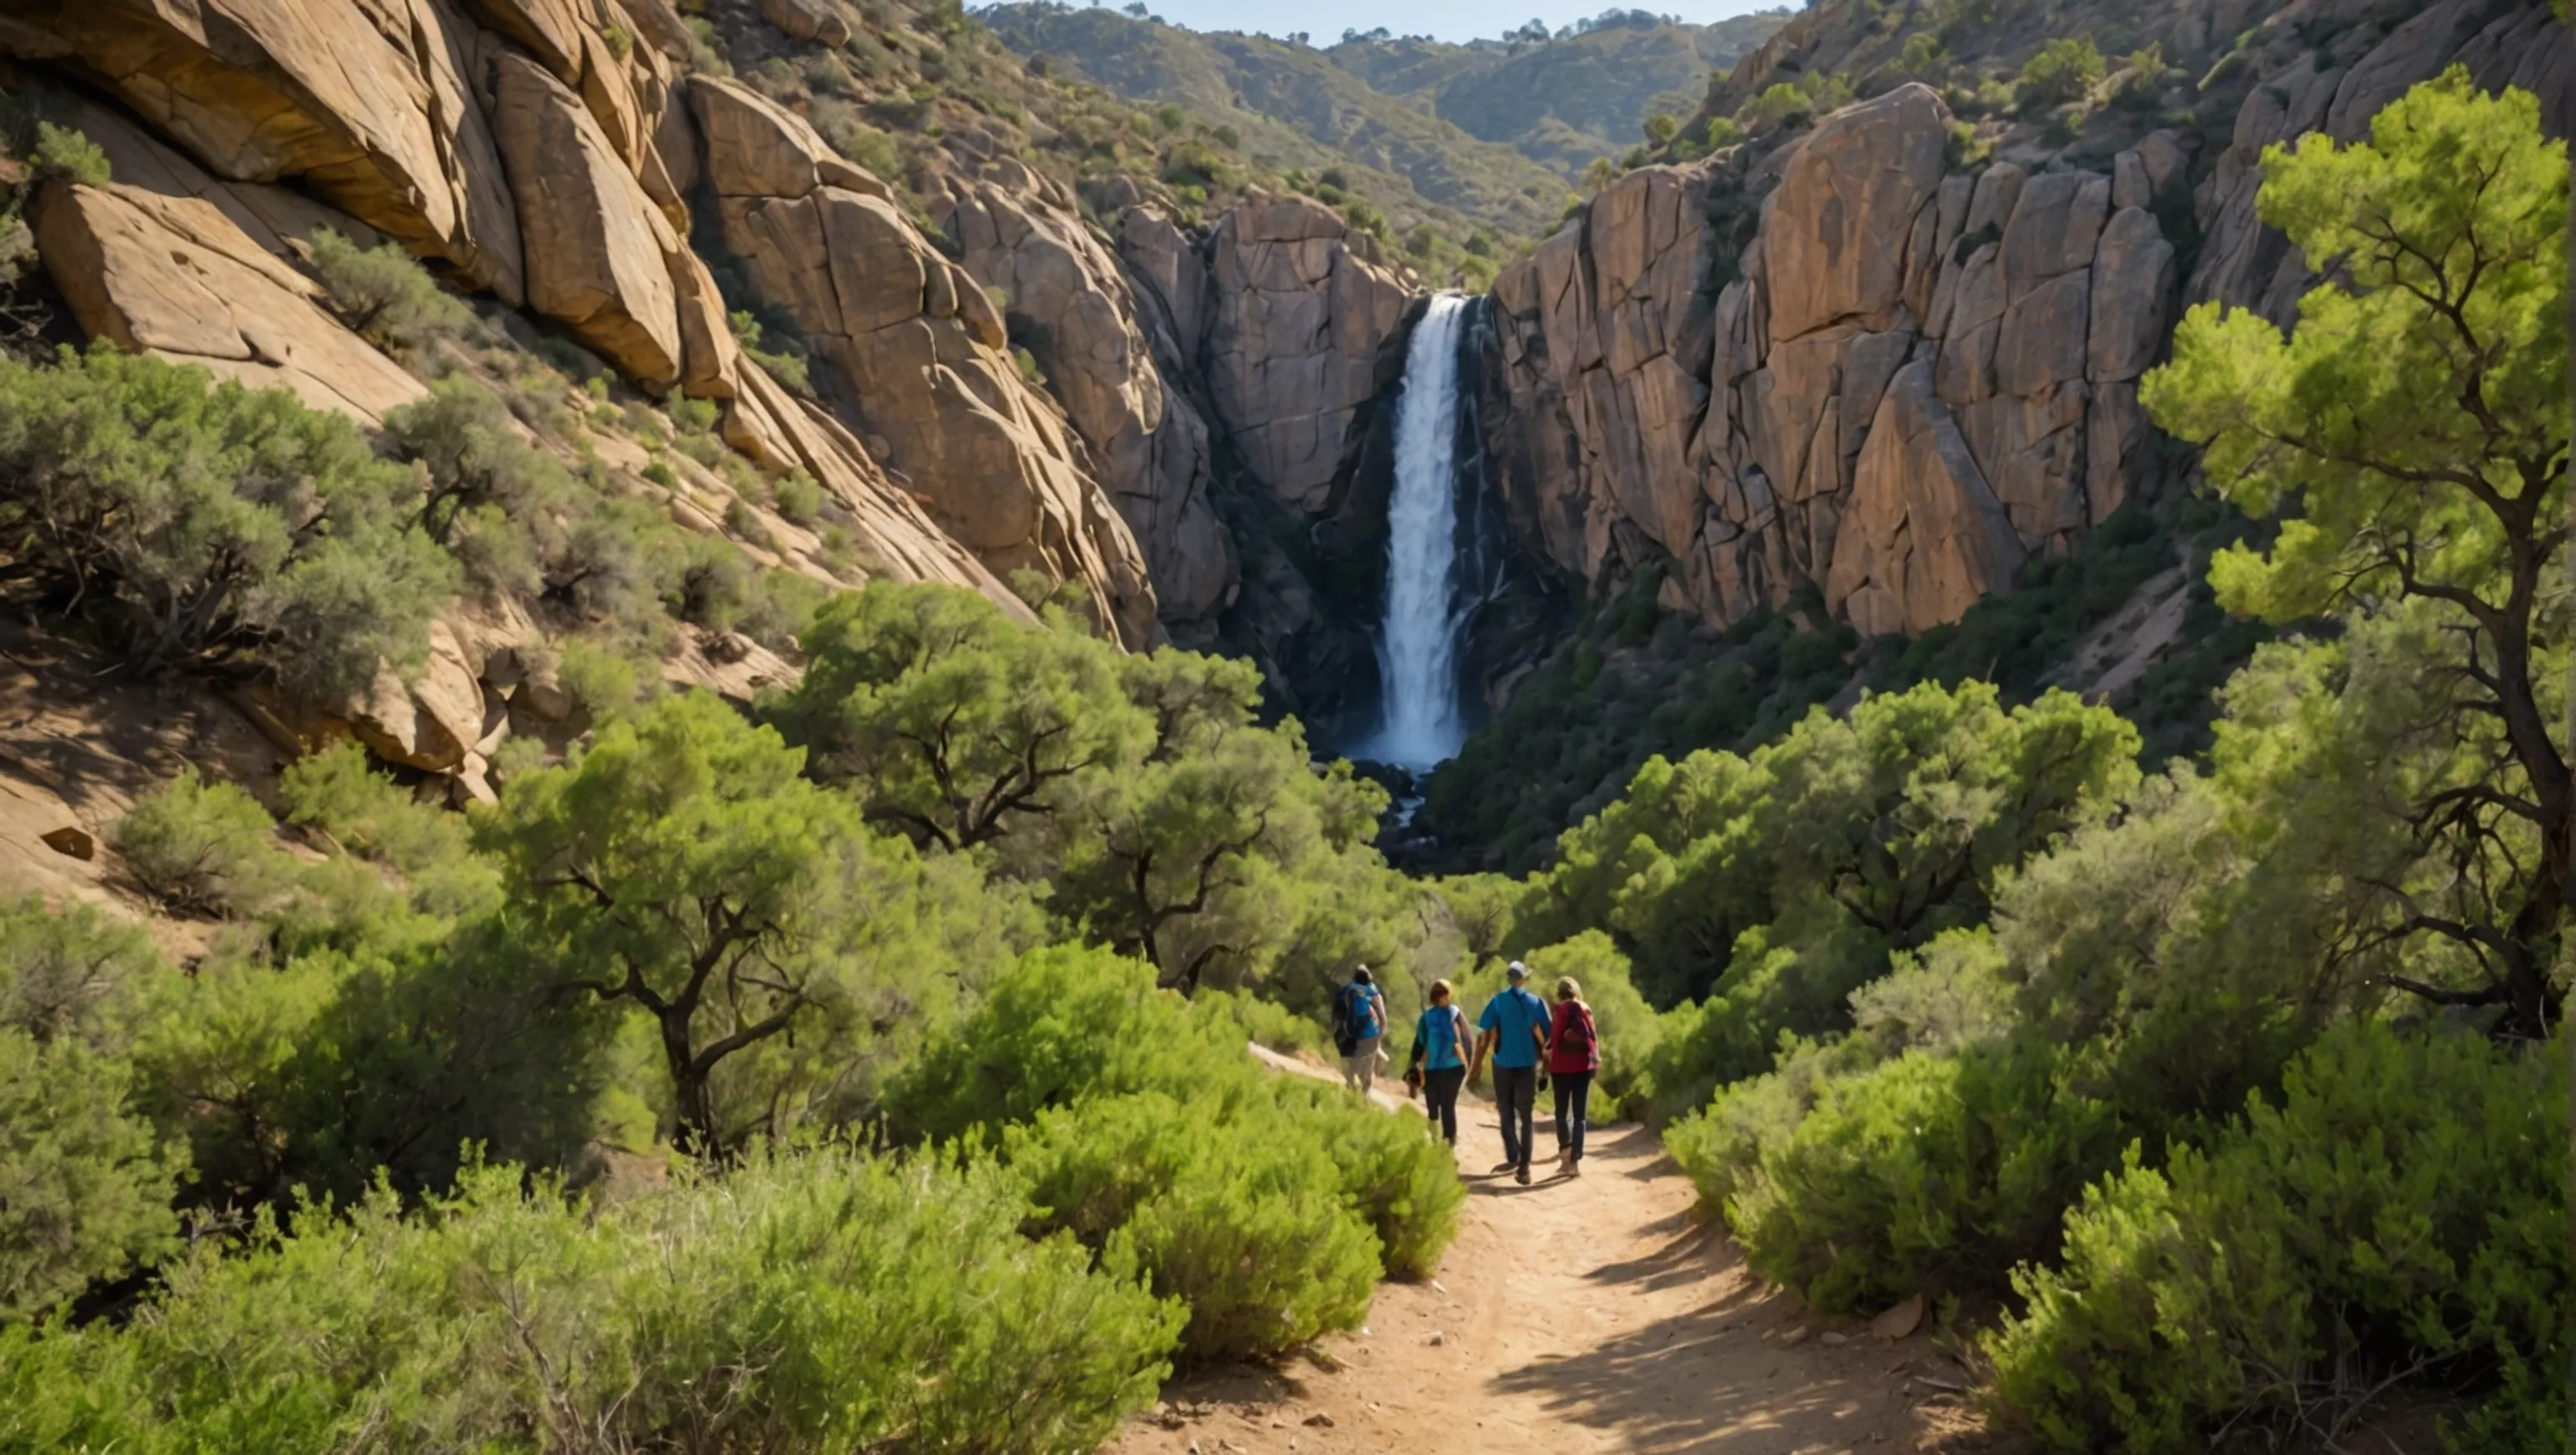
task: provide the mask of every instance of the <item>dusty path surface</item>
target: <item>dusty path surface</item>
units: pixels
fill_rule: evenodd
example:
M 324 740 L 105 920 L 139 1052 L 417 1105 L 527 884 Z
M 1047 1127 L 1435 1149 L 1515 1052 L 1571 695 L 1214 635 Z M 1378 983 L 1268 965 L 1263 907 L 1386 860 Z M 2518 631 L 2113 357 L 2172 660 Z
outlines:
M 1104 1448 L 1113 1455 L 1343 1455 L 1347 1451 L 1474 1455 L 1706 1452 L 1710 1455 L 1823 1455 L 1827 1452 L 1936 1451 L 1951 1455 L 2000 1450 L 1960 1400 L 1966 1375 L 1924 1331 L 1890 1343 L 1862 1322 L 1813 1316 L 1751 1274 L 1722 1232 L 1691 1217 L 1692 1189 L 1650 1132 L 1633 1124 L 1597 1129 L 1580 1178 L 1541 1176 L 1528 1188 L 1488 1169 L 1502 1157 L 1494 1109 L 1480 1101 L 1462 1109 L 1460 1162 L 1470 1193 L 1459 1234 L 1434 1281 L 1382 1286 L 1366 1328 L 1274 1365 L 1219 1367 L 1175 1380 L 1159 1412 L 1137 1419 Z M 1541 1147 L 1552 1147 L 1542 1096 Z

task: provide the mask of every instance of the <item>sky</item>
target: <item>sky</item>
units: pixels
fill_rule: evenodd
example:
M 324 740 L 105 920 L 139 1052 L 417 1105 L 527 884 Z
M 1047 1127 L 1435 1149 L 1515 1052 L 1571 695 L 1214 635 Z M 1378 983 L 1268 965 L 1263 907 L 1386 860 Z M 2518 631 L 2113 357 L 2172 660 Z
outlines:
M 1495 37 L 1536 17 L 1554 29 L 1609 8 L 1644 9 L 1700 24 L 1779 5 L 1783 0 L 1699 0 L 1695 3 L 1655 0 L 1612 6 L 1608 0 L 1491 0 L 1149 0 L 1153 12 L 1168 22 L 1193 29 L 1262 32 L 1277 36 L 1305 30 L 1317 46 L 1336 41 L 1345 29 L 1365 31 L 1383 26 L 1398 35 L 1426 34 L 1441 40 L 1460 41 Z

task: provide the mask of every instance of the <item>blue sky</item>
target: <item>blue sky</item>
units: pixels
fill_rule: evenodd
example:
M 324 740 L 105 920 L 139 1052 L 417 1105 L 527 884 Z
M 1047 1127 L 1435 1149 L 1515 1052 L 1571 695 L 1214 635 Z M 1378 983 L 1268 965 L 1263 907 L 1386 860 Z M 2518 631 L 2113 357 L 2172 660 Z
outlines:
M 1232 30 L 1280 35 L 1303 30 L 1320 46 L 1338 38 L 1345 29 L 1368 30 L 1382 26 L 1397 34 L 1427 34 L 1443 40 L 1459 41 L 1495 37 L 1536 17 L 1554 28 L 1612 7 L 1607 0 L 1502 0 L 1501 5 L 1477 0 L 1148 0 L 1154 13 L 1171 23 L 1201 30 Z M 1782 0 L 1703 0 L 1695 5 L 1641 0 L 1615 8 L 1640 8 L 1701 24 L 1778 5 Z

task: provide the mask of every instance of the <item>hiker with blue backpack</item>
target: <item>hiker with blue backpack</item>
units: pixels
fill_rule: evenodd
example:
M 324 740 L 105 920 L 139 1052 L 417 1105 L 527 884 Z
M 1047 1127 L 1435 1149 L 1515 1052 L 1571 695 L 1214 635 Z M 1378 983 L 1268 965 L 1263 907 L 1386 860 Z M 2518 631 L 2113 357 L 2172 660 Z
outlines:
M 1359 966 L 1333 1001 L 1332 1024 L 1336 1047 L 1342 1058 L 1346 1086 L 1366 1096 L 1372 1089 L 1388 1019 L 1386 1003 L 1366 966 Z
M 1495 1171 L 1513 1170 L 1520 1185 L 1531 1183 L 1536 1095 L 1543 1056 L 1548 1048 L 1553 1017 L 1545 1001 L 1526 987 L 1527 967 L 1516 959 L 1506 968 L 1507 987 L 1487 1001 L 1479 1021 L 1480 1034 L 1468 1080 L 1489 1060 L 1494 1068 L 1494 1091 L 1506 1159 Z
M 1453 989 L 1448 979 L 1436 979 L 1429 988 L 1429 1004 L 1418 1018 L 1407 1082 L 1420 1088 L 1425 1098 L 1427 1114 L 1436 1132 L 1453 1146 L 1457 1139 L 1456 1101 L 1467 1075 L 1467 1023 L 1463 1012 L 1452 1003 Z

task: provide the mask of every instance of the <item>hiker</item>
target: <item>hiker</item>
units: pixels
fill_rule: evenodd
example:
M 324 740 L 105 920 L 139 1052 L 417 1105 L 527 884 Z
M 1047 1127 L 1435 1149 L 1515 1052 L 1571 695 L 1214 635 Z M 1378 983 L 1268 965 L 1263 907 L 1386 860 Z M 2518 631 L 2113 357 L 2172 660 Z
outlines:
M 1342 1057 L 1346 1086 L 1366 1096 L 1373 1088 L 1386 1021 L 1385 1002 L 1367 967 L 1357 966 L 1349 982 L 1335 996 L 1332 1025 L 1337 1048 Z
M 1516 959 L 1507 967 L 1507 987 L 1488 1001 L 1479 1020 L 1480 1035 L 1469 1079 L 1490 1059 L 1494 1072 L 1494 1089 L 1506 1159 L 1494 1171 L 1515 1170 L 1517 1183 L 1528 1185 L 1534 1148 L 1534 1114 L 1537 1086 L 1550 1023 L 1549 1009 L 1540 997 L 1526 988 L 1527 967 Z
M 1561 1173 L 1579 1177 L 1585 1139 L 1589 1093 L 1601 1063 L 1597 1029 L 1577 979 L 1562 976 L 1556 984 L 1552 1022 L 1547 1041 L 1547 1071 L 1553 1086 L 1553 1104 Z
M 1463 1012 L 1452 1004 L 1453 988 L 1446 979 L 1435 980 L 1429 989 L 1430 1004 L 1422 1013 L 1417 1024 L 1408 1079 L 1418 1078 L 1426 1100 L 1426 1112 L 1433 1126 L 1446 1142 L 1454 1145 L 1457 1139 L 1456 1100 L 1466 1077 L 1467 1024 Z

